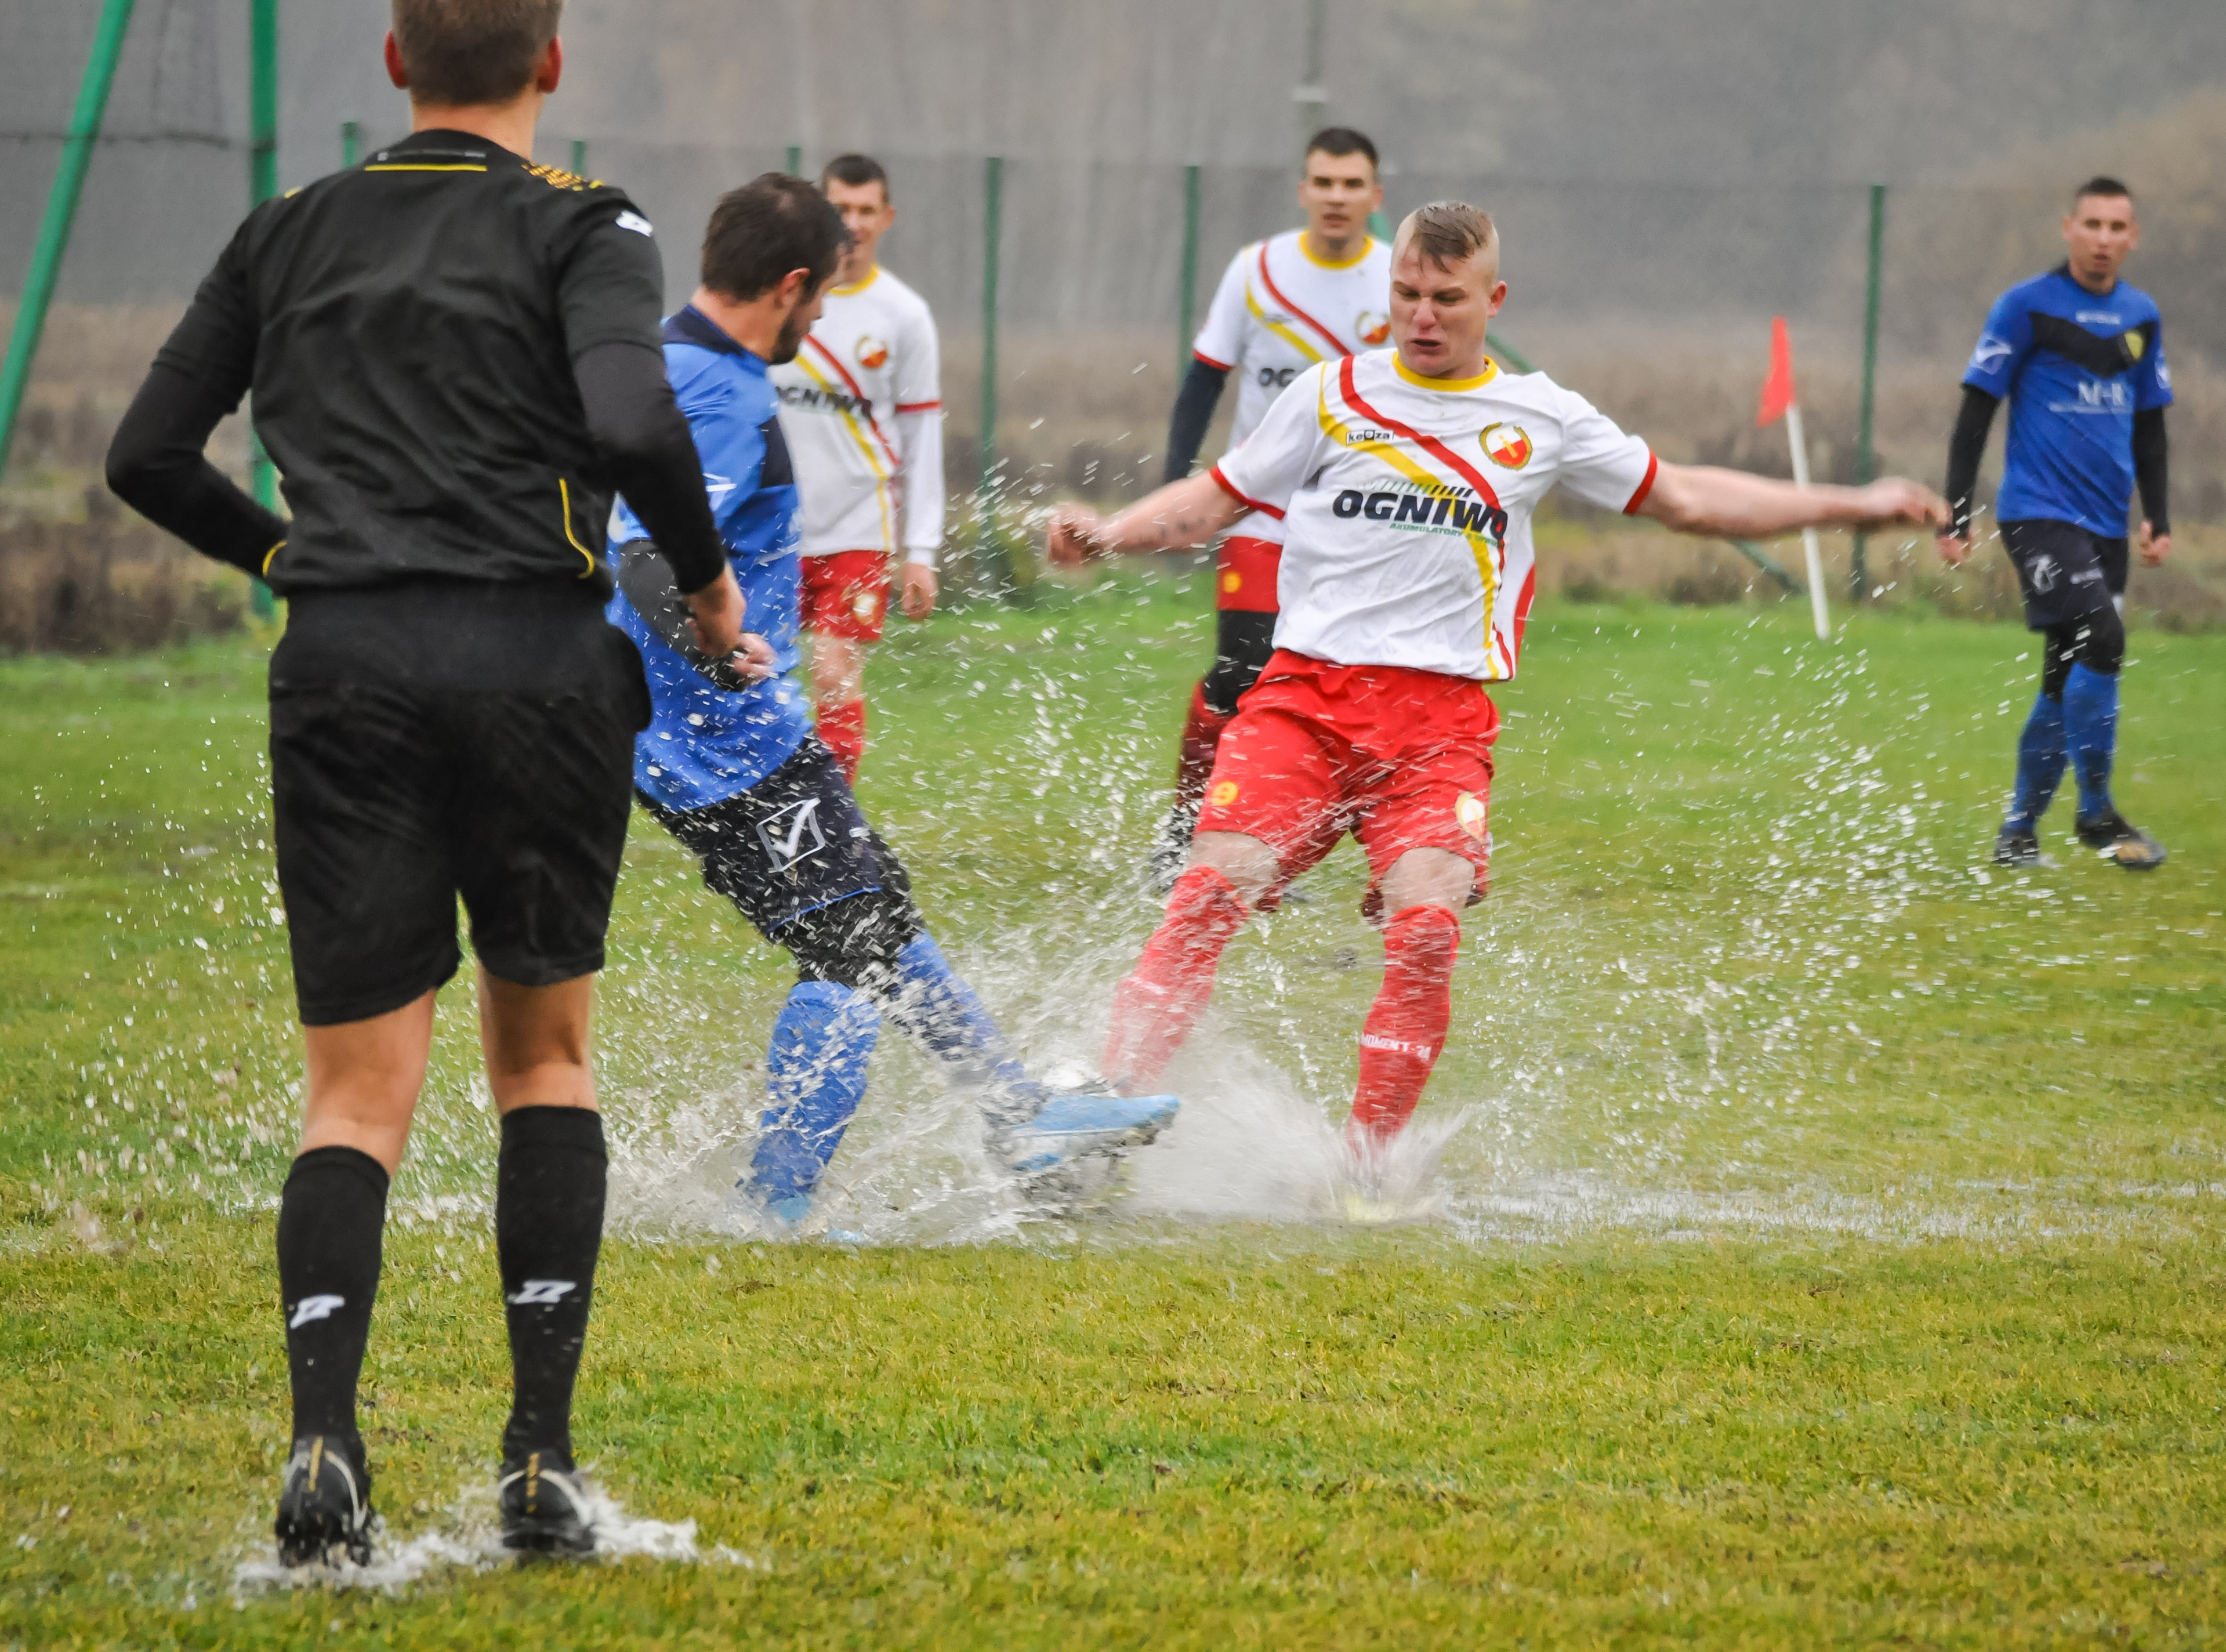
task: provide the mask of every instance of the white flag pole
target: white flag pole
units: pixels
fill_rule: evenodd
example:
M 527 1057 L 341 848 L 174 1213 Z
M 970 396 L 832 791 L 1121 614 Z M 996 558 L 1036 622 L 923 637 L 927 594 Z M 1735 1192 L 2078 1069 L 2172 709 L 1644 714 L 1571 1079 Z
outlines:
M 1828 640 L 1830 632 L 1818 534 L 1813 526 L 1803 529 L 1803 537 L 1816 633 L 1819 640 Z M 1794 480 L 1801 488 L 1809 486 L 1809 476 L 1801 410 L 1797 401 L 1788 404 L 1785 413 Z

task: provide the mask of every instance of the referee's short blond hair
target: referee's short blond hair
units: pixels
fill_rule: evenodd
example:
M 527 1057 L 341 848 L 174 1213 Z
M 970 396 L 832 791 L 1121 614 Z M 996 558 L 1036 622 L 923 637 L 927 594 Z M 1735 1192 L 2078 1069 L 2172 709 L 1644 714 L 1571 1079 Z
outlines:
M 563 0 L 391 0 L 391 25 L 414 102 L 439 107 L 506 104 L 525 92 L 533 79 L 542 54 L 558 30 Z
M 1418 254 L 1440 267 L 1450 269 L 1480 252 L 1487 253 L 1495 270 L 1498 261 L 1498 235 L 1491 216 L 1483 209 L 1460 200 L 1438 200 L 1412 211 L 1399 226 L 1397 240 L 1410 242 Z

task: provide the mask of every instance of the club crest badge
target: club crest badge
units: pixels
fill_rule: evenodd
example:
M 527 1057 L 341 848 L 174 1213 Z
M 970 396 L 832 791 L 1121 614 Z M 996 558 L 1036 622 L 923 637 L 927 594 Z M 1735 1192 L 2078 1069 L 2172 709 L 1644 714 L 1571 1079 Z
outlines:
M 889 355 L 889 347 L 887 342 L 870 334 L 859 337 L 855 347 L 855 359 L 862 368 L 871 371 L 877 370 L 887 364 Z
M 1511 469 L 1521 469 L 1534 454 L 1532 443 L 1524 429 L 1517 424 L 1495 423 L 1485 427 L 1479 435 L 1480 443 L 1486 456 L 1498 466 Z
M 1356 318 L 1355 334 L 1363 345 L 1371 348 L 1380 347 L 1390 339 L 1390 321 L 1387 314 L 1371 310 L 1364 310 Z
M 1464 832 L 1479 842 L 1485 841 L 1487 830 L 1487 806 L 1484 800 L 1472 792 L 1464 791 L 1459 794 L 1454 810 L 1457 823 Z

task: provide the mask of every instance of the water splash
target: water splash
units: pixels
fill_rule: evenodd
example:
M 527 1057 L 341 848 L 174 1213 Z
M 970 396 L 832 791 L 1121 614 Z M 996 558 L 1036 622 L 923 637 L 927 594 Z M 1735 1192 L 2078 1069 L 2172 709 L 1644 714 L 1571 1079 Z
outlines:
M 347 1560 L 289 1568 L 280 1564 L 274 1543 L 263 1543 L 235 1566 L 232 1590 L 236 1601 L 275 1590 L 399 1591 L 447 1568 L 481 1572 L 520 1563 L 520 1556 L 502 1547 L 495 1489 L 491 1483 L 466 1486 L 431 1528 L 404 1538 L 378 1520 L 369 1564 L 359 1566 Z M 636 1556 L 676 1564 L 759 1566 L 760 1560 L 722 1545 L 702 1547 L 694 1519 L 671 1523 L 633 1515 L 590 1478 L 582 1483 L 595 1539 L 594 1561 L 608 1562 Z M 258 1509 L 252 1523 L 264 1525 L 268 1515 Z

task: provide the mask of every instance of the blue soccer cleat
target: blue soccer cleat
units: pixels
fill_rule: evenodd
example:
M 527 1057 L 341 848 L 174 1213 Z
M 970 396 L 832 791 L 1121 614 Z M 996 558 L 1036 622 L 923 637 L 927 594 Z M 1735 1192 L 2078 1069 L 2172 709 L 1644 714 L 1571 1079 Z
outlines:
M 1033 1116 L 1000 1131 L 994 1143 L 1014 1173 L 1035 1175 L 1084 1157 L 1148 1143 L 1172 1121 L 1181 1103 L 1174 1095 L 1157 1095 L 1128 1097 L 1097 1093 L 1053 1093 Z

